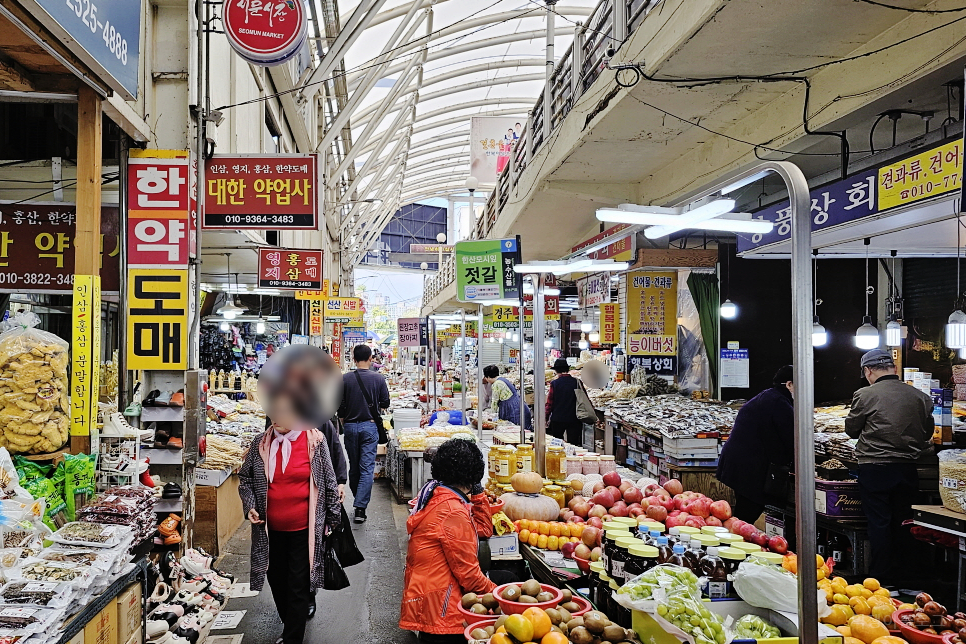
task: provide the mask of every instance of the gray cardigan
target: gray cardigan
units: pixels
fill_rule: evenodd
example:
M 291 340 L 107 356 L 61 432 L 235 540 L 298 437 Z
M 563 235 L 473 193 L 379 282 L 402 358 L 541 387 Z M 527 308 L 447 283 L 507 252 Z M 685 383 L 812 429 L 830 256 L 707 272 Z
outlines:
M 855 392 L 850 412 L 845 421 L 845 432 L 852 438 L 858 439 L 856 452 L 859 464 L 898 463 L 915 462 L 930 446 L 934 428 L 932 413 L 933 405 L 931 397 L 913 387 L 902 382 L 895 376 L 885 376 L 874 383 Z

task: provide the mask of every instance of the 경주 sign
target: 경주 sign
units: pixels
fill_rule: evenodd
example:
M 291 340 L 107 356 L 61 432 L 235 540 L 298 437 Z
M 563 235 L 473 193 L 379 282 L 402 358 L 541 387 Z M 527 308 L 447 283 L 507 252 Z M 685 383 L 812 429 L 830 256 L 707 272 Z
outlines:
M 216 155 L 207 162 L 203 228 L 226 229 L 313 230 L 318 228 L 317 156 L 313 154 L 269 155 Z
M 513 267 L 521 261 L 520 245 L 517 239 L 461 241 L 455 245 L 455 254 L 457 289 L 457 300 L 463 302 L 483 302 L 496 299 L 518 299 L 520 280 Z
M 258 279 L 259 288 L 300 289 L 319 290 L 322 285 L 322 250 L 312 250 L 276 248 L 259 248 Z

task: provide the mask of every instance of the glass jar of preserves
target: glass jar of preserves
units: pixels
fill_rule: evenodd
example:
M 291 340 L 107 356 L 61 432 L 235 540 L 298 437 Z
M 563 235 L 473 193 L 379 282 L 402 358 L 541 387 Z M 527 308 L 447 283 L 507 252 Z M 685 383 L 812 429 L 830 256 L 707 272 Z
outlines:
M 600 455 L 599 458 L 599 467 L 598 465 L 599 473 L 602 475 L 612 472 L 616 472 L 617 467 L 614 455 Z
M 610 552 L 610 559 L 612 572 L 611 577 L 619 586 L 623 586 L 626 580 L 624 568 L 627 558 L 628 550 L 631 546 L 641 543 L 638 539 L 628 533 L 628 536 L 620 537 L 615 539 L 613 547 Z
M 608 575 L 612 577 L 611 554 L 617 539 L 631 536 L 626 526 L 618 524 L 612 524 L 608 521 L 609 526 L 604 526 L 604 534 L 601 540 L 601 560 L 604 564 L 604 568 Z
M 575 495 L 575 491 L 569 481 L 564 481 L 559 484 L 562 488 L 564 492 L 565 500 L 565 504 L 569 504 Z
M 515 453 L 516 461 L 516 473 L 530 473 L 534 471 L 535 454 L 533 445 L 529 443 L 521 443 L 516 449 Z
M 567 458 L 564 448 L 560 446 L 550 446 L 547 451 L 546 460 L 546 477 L 552 480 L 565 480 L 567 476 Z
M 761 562 L 774 566 L 777 568 L 782 568 L 783 559 L 784 559 L 783 555 L 773 552 L 762 551 L 749 554 L 749 559 L 756 559 Z
M 567 458 L 567 475 L 579 474 L 583 474 L 582 466 L 583 468 L 583 456 L 581 455 L 572 456 Z
M 742 541 L 742 542 L 733 543 L 730 547 L 738 549 L 742 551 L 747 555 L 754 553 L 758 553 L 762 551 L 762 548 L 756 544 Z
M 548 485 L 543 488 L 542 494 L 556 500 L 561 510 L 567 506 L 563 489 L 558 485 Z
M 606 571 L 602 571 L 598 576 L 597 585 L 597 601 L 595 605 L 599 611 L 607 615 L 611 615 L 611 606 L 613 602 L 611 595 L 611 590 L 610 585 L 613 581 L 606 573 Z
M 624 566 L 625 583 L 642 574 L 657 565 L 657 561 L 658 551 L 656 547 L 640 543 L 629 546 Z
M 509 485 L 512 475 L 516 473 L 516 458 L 513 448 L 508 446 L 502 446 L 497 449 L 496 466 L 496 478 L 498 482 Z
M 488 465 L 488 475 L 490 479 L 495 481 L 495 477 L 497 469 L 496 461 L 497 457 L 497 446 L 491 446 L 488 450 L 488 457 L 487 461 Z
M 593 474 L 600 474 L 599 465 L 599 459 L 597 454 L 586 454 L 582 460 L 582 474 L 586 475 Z
M 726 573 L 726 591 L 728 597 L 736 597 L 737 595 L 733 585 L 734 579 L 740 563 L 746 558 L 746 553 L 740 549 L 728 547 L 718 548 L 718 555 L 723 561 Z
M 739 535 L 730 533 L 719 533 L 717 536 L 722 547 L 733 547 L 734 544 L 738 543 L 743 542 L 743 538 Z
M 588 583 L 589 599 L 592 604 L 598 605 L 598 593 L 600 582 L 600 575 L 605 574 L 603 564 L 599 561 L 589 563 L 590 571 L 588 575 Z
M 605 614 L 613 616 L 613 621 L 618 625 L 626 629 L 632 627 L 632 614 L 630 610 L 611 598 L 609 602 L 609 612 Z M 610 594 L 615 593 L 620 587 L 612 578 L 609 585 Z
M 636 518 L 632 517 L 614 517 L 611 521 L 616 524 L 621 525 L 626 525 L 628 529 L 632 536 L 636 535 L 638 527 L 638 523 Z

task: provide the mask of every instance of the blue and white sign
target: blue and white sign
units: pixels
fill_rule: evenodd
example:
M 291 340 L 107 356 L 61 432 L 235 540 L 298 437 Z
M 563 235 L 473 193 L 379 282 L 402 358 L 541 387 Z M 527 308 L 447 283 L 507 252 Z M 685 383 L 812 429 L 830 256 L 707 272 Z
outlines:
M 27 9 L 56 36 L 102 80 L 126 100 L 133 100 L 137 98 L 139 87 L 139 66 L 142 17 L 142 0 L 21 0 Z
M 810 191 L 811 200 L 812 232 L 876 214 L 878 210 L 877 203 L 877 170 L 873 169 Z M 769 221 L 775 223 L 772 231 L 766 234 L 737 234 L 738 253 L 789 239 L 791 230 L 791 209 L 789 201 L 786 200 L 754 213 L 753 219 Z
M 748 388 L 750 384 L 750 363 L 748 349 L 720 349 L 720 387 L 725 388 Z

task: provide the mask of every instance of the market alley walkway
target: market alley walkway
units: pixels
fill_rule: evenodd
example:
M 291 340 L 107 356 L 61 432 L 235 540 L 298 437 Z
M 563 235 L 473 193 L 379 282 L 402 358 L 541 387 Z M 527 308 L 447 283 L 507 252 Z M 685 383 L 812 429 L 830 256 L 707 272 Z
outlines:
M 408 515 L 407 506 L 394 503 L 387 481 L 375 482 L 368 511 L 368 521 L 361 526 L 353 525 L 353 533 L 367 561 L 346 569 L 352 586 L 337 592 L 320 590 L 317 597 L 317 615 L 308 623 L 305 644 L 342 644 L 347 643 L 388 644 L 416 644 L 415 636 L 398 628 L 399 600 L 402 590 L 406 543 L 405 520 Z M 273 644 L 280 635 L 282 627 L 276 611 L 267 581 L 265 588 L 257 597 L 232 598 L 226 609 L 230 611 L 247 611 L 237 629 L 212 631 L 212 636 L 244 634 L 241 644 Z M 249 577 L 250 525 L 246 522 L 231 540 L 226 552 L 219 562 L 219 567 L 234 574 L 238 582 L 247 582 Z M 347 488 L 346 509 L 352 514 L 351 497 Z

